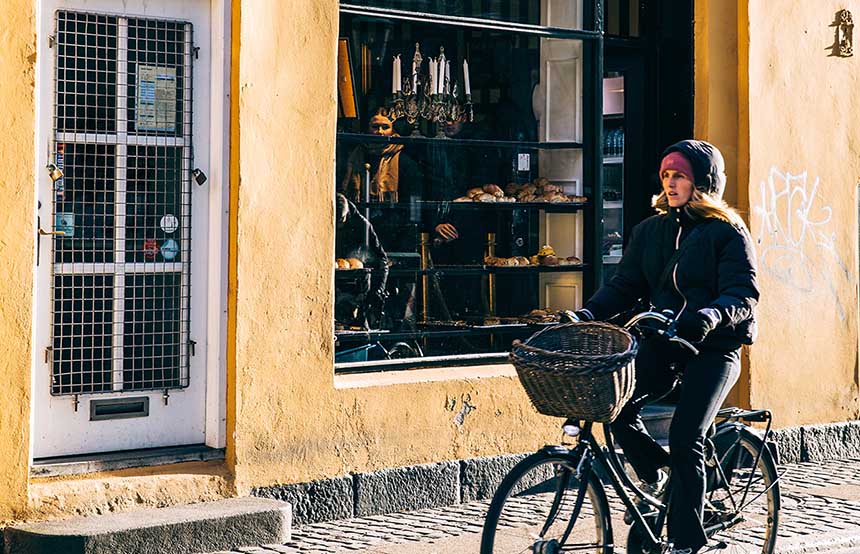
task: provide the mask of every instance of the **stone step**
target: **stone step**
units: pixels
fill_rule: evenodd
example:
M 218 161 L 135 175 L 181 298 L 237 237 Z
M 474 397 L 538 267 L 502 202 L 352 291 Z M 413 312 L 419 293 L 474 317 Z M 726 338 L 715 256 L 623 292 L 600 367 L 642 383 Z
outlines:
M 289 503 L 263 498 L 237 498 L 163 508 L 78 518 L 8 527 L 4 531 L 6 554 L 148 554 L 166 552 L 173 554 L 186 554 L 224 550 L 263 544 L 284 544 L 290 540 L 291 522 L 291 507 Z

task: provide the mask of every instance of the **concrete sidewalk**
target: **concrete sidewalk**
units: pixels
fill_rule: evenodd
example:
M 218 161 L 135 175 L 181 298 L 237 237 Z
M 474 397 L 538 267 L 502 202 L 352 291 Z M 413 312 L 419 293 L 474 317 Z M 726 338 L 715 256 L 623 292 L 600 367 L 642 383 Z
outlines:
M 240 549 L 230 554 L 329 554 L 342 553 L 365 554 L 441 554 L 478 553 L 484 514 L 489 502 L 474 502 L 443 508 L 427 509 L 413 512 L 364 517 L 302 526 L 294 529 L 291 542 L 284 545 L 265 545 Z M 783 553 L 813 552 L 860 547 L 860 457 L 822 462 L 808 462 L 779 466 L 787 472 L 781 481 L 782 506 L 777 551 Z M 615 541 L 622 548 L 627 528 L 615 528 Z M 612 510 L 618 510 L 616 501 Z

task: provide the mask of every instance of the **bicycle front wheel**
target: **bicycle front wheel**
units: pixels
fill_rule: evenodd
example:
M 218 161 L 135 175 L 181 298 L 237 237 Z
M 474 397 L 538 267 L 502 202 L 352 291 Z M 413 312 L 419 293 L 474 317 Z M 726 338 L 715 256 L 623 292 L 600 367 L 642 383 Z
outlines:
M 715 534 L 717 539 L 725 544 L 725 552 L 773 554 L 775 547 L 779 520 L 780 494 L 777 471 L 773 459 L 761 439 L 745 429 L 731 428 L 718 433 L 713 439 L 716 449 L 715 460 L 719 461 L 719 468 L 714 464 L 707 468 L 708 478 L 704 518 L 704 526 Z
M 480 554 L 511 554 L 530 553 L 553 554 L 578 551 L 608 554 L 612 552 L 612 530 L 608 504 L 604 490 L 594 471 L 588 471 L 585 480 L 577 478 L 578 457 L 567 454 L 558 454 L 541 451 L 528 457 L 514 467 L 500 485 L 489 507 L 484 526 Z

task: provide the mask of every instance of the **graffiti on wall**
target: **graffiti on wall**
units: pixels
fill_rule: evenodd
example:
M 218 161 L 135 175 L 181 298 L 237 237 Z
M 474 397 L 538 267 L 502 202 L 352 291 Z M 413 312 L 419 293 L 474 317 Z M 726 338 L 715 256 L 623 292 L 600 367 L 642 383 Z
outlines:
M 836 282 L 837 278 L 851 282 L 851 272 L 837 250 L 835 226 L 831 206 L 824 203 L 819 194 L 820 177 L 810 181 L 807 172 L 793 174 L 771 167 L 767 180 L 760 183 L 759 203 L 753 206 L 753 211 L 759 218 L 758 229 L 753 229 L 753 237 L 758 246 L 759 268 L 800 293 L 811 293 L 822 290 L 833 299 L 839 316 L 843 322 L 847 317 Z

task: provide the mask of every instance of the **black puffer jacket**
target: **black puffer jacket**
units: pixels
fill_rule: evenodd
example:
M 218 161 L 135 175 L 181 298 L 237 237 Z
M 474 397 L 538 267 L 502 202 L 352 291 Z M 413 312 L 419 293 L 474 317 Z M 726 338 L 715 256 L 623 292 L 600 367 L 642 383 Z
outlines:
M 701 342 L 703 347 L 722 350 L 732 350 L 743 344 L 752 344 L 756 335 L 754 309 L 759 297 L 756 276 L 754 251 L 748 231 L 718 219 L 692 220 L 683 210 L 671 209 L 670 213 L 651 217 L 638 224 L 632 231 L 630 240 L 615 274 L 585 305 L 597 319 L 605 319 L 634 307 L 639 299 L 649 301 L 657 310 L 672 309 L 677 315 L 681 310 L 694 311 L 707 307 L 719 309 L 723 322 Z M 665 268 L 676 250 L 676 244 L 683 250 L 673 271 L 661 285 L 660 280 Z M 694 243 L 684 244 L 689 239 Z

